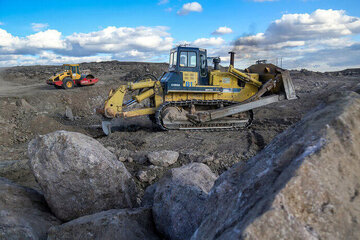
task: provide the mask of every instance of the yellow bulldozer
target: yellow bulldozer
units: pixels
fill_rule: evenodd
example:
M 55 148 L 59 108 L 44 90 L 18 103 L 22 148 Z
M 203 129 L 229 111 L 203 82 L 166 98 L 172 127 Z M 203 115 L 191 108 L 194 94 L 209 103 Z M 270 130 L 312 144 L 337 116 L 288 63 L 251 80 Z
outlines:
M 230 65 L 227 71 L 220 71 L 220 57 L 208 58 L 206 50 L 201 48 L 178 46 L 170 51 L 169 70 L 159 78 L 152 75 L 146 75 L 138 81 L 123 85 L 111 90 L 102 108 L 97 109 L 97 113 L 103 115 L 102 128 L 106 135 L 110 134 L 114 126 L 114 119 L 121 118 L 128 118 L 146 115 L 162 130 L 203 130 L 210 131 L 242 129 L 250 125 L 253 119 L 253 109 L 279 101 L 297 99 L 296 94 L 289 72 L 274 65 L 261 62 L 251 66 L 244 71 L 240 71 L 234 68 L 234 52 L 230 52 Z M 146 101 L 148 106 L 137 109 L 132 105 Z M 208 59 L 213 61 L 213 70 L 208 70 Z

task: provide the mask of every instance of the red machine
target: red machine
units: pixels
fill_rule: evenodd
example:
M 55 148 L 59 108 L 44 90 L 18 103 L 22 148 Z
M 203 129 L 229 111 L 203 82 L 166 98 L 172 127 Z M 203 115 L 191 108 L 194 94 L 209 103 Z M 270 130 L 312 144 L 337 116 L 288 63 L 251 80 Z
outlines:
M 52 85 L 53 85 L 57 88 L 71 89 L 75 86 L 83 86 L 92 85 L 98 82 L 100 80 L 99 79 L 90 74 L 80 74 L 79 68 L 79 64 L 64 64 L 64 72 L 60 73 L 61 74 L 56 74 L 47 80 L 47 84 Z

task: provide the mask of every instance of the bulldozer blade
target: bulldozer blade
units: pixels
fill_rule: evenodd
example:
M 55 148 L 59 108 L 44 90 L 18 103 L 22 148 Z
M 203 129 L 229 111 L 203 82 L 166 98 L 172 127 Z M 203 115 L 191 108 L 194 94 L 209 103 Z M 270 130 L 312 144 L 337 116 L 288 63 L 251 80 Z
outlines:
M 102 129 L 105 135 L 109 136 L 111 134 L 112 122 L 107 120 L 103 120 L 102 123 Z
M 283 71 L 282 72 L 282 77 L 284 85 L 285 92 L 286 94 L 286 99 L 289 100 L 297 99 L 297 98 L 294 85 L 290 76 L 290 72 L 287 70 Z
M 109 135 L 126 127 L 126 122 L 125 124 L 124 119 L 116 118 L 110 119 L 106 119 L 105 117 L 102 122 L 102 129 L 105 135 L 109 136 Z

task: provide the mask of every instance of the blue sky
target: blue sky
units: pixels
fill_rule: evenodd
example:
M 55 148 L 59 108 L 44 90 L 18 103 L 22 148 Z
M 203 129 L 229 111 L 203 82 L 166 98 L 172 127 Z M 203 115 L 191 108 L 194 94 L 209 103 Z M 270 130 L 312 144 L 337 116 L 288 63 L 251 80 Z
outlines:
M 239 67 L 244 67 L 258 58 L 268 58 L 272 60 L 282 57 L 289 68 L 309 68 L 315 70 L 330 70 L 334 68 L 355 67 L 359 66 L 360 55 L 358 50 L 360 28 L 357 22 L 360 16 L 360 1 L 356 0 L 341 1 L 329 0 L 279 0 L 275 1 L 253 0 L 208 0 L 200 1 L 168 0 L 154 1 L 144 0 L 122 1 L 66 1 L 32 1 L 0 0 L 0 47 L 0 66 L 43 64 L 59 64 L 63 61 L 75 62 L 109 60 L 166 61 L 168 50 L 180 42 L 184 42 L 209 48 L 209 53 L 221 56 L 224 62 L 229 61 L 225 53 L 234 48 L 234 42 L 238 42 L 236 49 L 238 53 Z M 328 55 L 340 53 L 345 46 L 355 56 L 345 60 L 350 64 L 338 66 L 334 59 L 328 63 L 319 62 L 306 63 L 306 57 L 312 58 L 311 54 L 317 51 Z M 310 39 L 305 28 L 302 37 L 292 29 L 283 30 L 288 27 L 300 28 L 307 24 L 307 14 L 310 15 L 310 20 L 313 24 Z M 220 27 L 231 29 L 231 33 L 213 34 Z M 275 27 L 269 28 L 274 21 L 283 20 Z M 284 41 L 274 37 L 275 31 L 277 35 L 284 35 Z M 335 12 L 338 21 L 331 22 Z M 249 36 L 252 42 L 256 41 L 255 45 L 249 44 Z M 107 42 L 108 46 L 101 45 L 101 41 Z M 344 32 L 336 35 L 335 31 Z M 132 37 L 136 43 L 130 42 Z M 302 14 L 299 20 L 297 14 Z M 134 33 L 124 33 L 132 30 Z M 139 27 L 146 27 L 139 31 Z M 293 34 L 287 37 L 288 32 Z M 120 47 L 119 42 L 124 42 Z M 343 24 L 346 29 L 342 29 Z

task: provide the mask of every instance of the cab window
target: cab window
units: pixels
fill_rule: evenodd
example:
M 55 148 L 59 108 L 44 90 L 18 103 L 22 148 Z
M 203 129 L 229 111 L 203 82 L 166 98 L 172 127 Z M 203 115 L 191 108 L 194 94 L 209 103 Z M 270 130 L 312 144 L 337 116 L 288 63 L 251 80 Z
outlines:
M 172 52 L 170 55 L 169 64 L 171 68 L 173 65 L 173 57 L 174 53 Z
M 169 64 L 170 68 L 176 66 L 177 62 L 177 52 L 175 51 L 176 52 L 172 52 L 170 55 Z
M 202 77 L 206 77 L 207 73 L 207 60 L 204 54 L 200 54 L 200 73 Z
M 70 66 L 65 66 L 65 71 L 69 71 L 70 70 Z
M 187 67 L 187 53 L 189 52 L 181 52 L 180 57 L 180 66 L 183 67 Z
M 76 67 L 74 66 L 70 67 L 72 68 L 72 72 L 73 74 L 76 73 Z
M 196 67 L 197 65 L 197 57 L 196 52 L 194 52 L 182 51 L 180 54 L 180 66 L 183 67 Z
M 176 66 L 177 64 L 177 52 L 174 52 L 173 65 Z
M 191 67 L 196 67 L 196 61 L 197 63 L 196 54 L 195 52 L 188 52 L 188 56 L 189 62 L 188 66 Z

